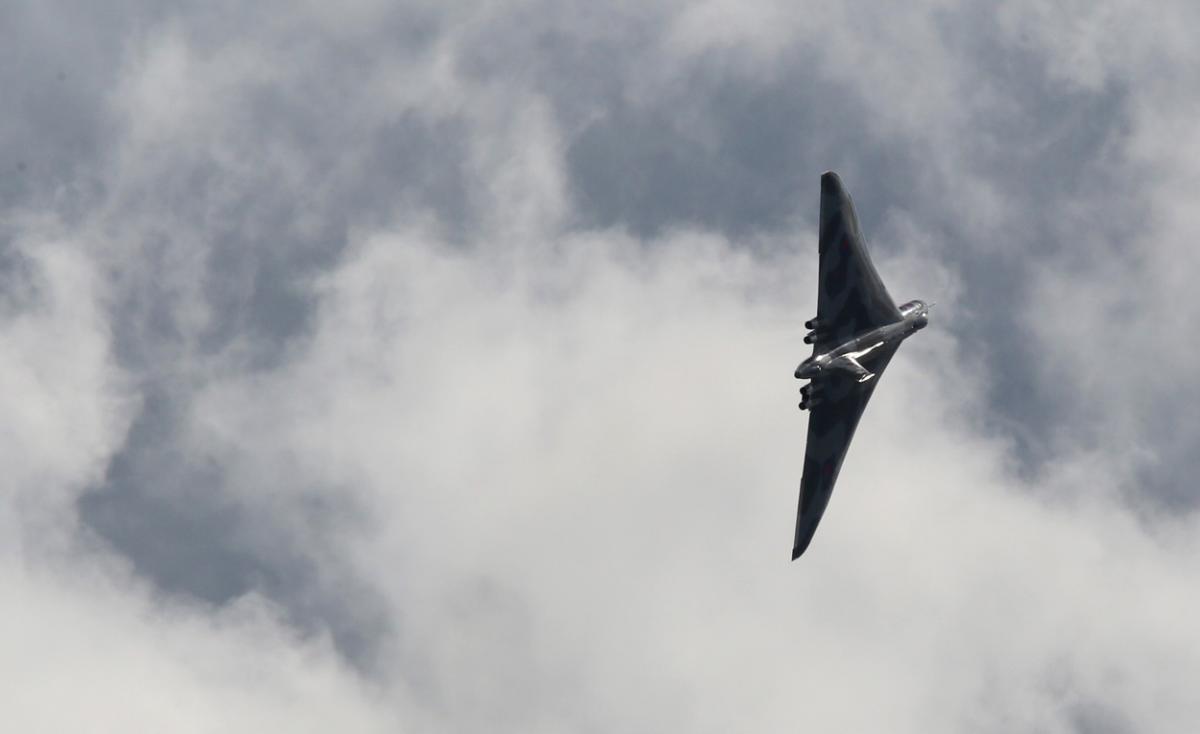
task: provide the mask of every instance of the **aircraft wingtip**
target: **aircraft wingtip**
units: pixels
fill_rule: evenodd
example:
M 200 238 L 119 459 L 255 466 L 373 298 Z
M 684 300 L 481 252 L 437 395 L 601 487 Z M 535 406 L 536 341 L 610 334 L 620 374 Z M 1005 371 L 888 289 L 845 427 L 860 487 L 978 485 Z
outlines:
M 811 530 L 805 533 L 798 533 L 793 546 L 792 557 L 793 561 L 800 557 L 807 549 L 810 545 L 812 540 L 812 534 Z

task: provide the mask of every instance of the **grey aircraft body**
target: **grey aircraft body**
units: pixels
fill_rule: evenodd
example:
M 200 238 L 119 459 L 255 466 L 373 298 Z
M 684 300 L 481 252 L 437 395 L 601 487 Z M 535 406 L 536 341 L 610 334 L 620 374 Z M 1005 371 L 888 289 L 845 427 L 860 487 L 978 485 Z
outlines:
M 813 354 L 796 368 L 795 378 L 811 380 L 801 390 L 800 408 L 810 412 L 796 531 L 792 557 L 794 561 L 807 549 L 825 510 L 856 427 L 882 373 L 903 340 L 928 324 L 929 305 L 919 299 L 896 306 L 870 260 L 851 200 L 839 177 L 833 171 L 822 174 L 819 232 L 819 271 L 817 316 L 804 324 L 811 330 L 804 342 L 813 344 Z

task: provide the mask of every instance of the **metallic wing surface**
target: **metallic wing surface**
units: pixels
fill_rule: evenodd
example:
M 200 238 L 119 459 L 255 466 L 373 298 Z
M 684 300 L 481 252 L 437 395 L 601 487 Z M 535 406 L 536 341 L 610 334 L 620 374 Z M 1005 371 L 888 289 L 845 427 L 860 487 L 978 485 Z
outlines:
M 874 328 L 899 321 L 903 318 L 870 260 L 851 199 L 837 174 L 828 171 L 822 175 L 819 232 L 819 277 L 816 339 L 814 343 L 814 354 L 825 352 L 859 334 Z
M 878 349 L 862 359 L 863 366 L 875 373 L 877 378 L 862 384 L 850 373 L 841 373 L 822 378 L 820 402 L 810 409 L 810 414 L 796 530 L 792 559 L 796 559 L 807 549 L 828 503 L 843 461 L 859 421 L 884 369 L 898 348 L 898 344 L 889 344 Z

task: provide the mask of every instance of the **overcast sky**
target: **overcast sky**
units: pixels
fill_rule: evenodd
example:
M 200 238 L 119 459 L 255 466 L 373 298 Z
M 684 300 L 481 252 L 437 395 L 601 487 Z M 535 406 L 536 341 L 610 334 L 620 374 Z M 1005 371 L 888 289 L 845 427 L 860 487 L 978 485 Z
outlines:
M 0 666 L 6 728 L 16 731 L 327 732 L 1191 732 L 1200 718 L 1200 450 L 1197 344 L 1200 219 L 1200 7 L 1193 2 L 1007 2 L 638 2 L 9 2 L 0 14 Z M 876 393 L 810 552 L 789 563 L 805 431 L 792 372 L 805 354 L 802 322 L 814 314 L 819 174 L 837 169 L 853 194 L 879 270 L 896 298 L 938 301 L 930 327 L 902 348 Z

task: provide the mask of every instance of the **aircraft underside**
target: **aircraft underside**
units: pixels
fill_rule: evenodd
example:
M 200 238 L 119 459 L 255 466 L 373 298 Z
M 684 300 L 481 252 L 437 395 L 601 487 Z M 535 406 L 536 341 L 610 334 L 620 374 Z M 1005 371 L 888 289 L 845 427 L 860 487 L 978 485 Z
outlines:
M 919 300 L 896 306 L 870 260 L 850 197 L 836 174 L 828 171 L 821 179 L 817 316 L 804 324 L 811 331 L 803 341 L 813 345 L 813 354 L 796 368 L 795 377 L 811 381 L 800 389 L 800 407 L 810 411 L 793 556 L 794 560 L 806 550 L 823 515 L 854 432 L 881 375 L 902 341 L 927 323 L 928 306 Z

